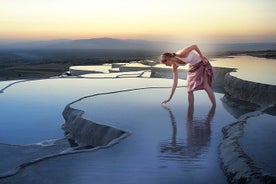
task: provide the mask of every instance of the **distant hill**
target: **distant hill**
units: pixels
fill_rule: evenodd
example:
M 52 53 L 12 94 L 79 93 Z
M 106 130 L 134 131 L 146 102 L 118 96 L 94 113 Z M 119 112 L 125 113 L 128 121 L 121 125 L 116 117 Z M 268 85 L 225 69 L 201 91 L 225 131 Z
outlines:
M 0 44 L 0 49 L 37 49 L 54 50 L 61 49 L 84 50 L 147 50 L 165 52 L 175 51 L 189 45 L 186 43 L 160 42 L 156 41 L 136 40 L 128 39 L 118 39 L 103 37 L 104 38 L 82 39 L 74 40 L 68 39 L 64 39 L 44 41 L 25 42 L 21 43 L 5 44 Z M 251 51 L 276 50 L 276 42 L 265 42 L 263 43 L 215 43 L 203 44 L 197 43 L 204 52 L 208 52 L 235 51 Z
M 122 50 L 161 50 L 170 48 L 174 45 L 173 43 L 165 42 L 158 42 L 142 40 L 120 39 L 107 38 L 102 38 L 85 39 L 75 40 L 64 39 L 60 40 L 41 41 L 29 42 L 9 44 L 7 45 L 0 44 L 0 48 L 19 49 L 99 49 Z

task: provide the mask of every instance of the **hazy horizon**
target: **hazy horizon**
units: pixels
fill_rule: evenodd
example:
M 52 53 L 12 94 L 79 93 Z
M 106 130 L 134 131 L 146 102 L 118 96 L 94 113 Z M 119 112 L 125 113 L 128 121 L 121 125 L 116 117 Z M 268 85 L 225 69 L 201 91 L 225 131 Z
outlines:
M 23 1 L 19 0 L 1 0 L 0 3 L 0 42 L 12 42 L 50 40 L 63 39 L 84 39 L 104 37 L 109 37 L 119 39 L 140 39 L 154 41 L 185 42 L 239 43 L 256 42 L 276 42 L 276 16 L 274 8 L 276 5 L 276 1 L 272 0 L 261 1 L 257 0 L 246 0 L 242 1 L 236 0 L 229 1 L 213 0 L 202 1 L 198 0 L 189 1 L 179 0 L 164 1 L 156 0 L 115 0 L 106 2 L 101 0 L 81 0 L 77 1 L 69 0 L 50 0 L 46 1 L 28 0 Z
M 242 41 L 244 40 L 236 41 L 226 41 L 228 40 L 222 41 L 208 41 L 202 40 L 194 41 L 190 40 L 184 41 L 186 40 L 180 41 L 160 40 L 155 40 L 139 38 L 124 38 L 110 37 L 105 36 L 101 37 L 97 37 L 77 38 L 55 38 L 51 39 L 51 38 L 46 39 L 40 38 L 42 39 L 20 39 L 16 40 L 8 39 L 0 39 L 0 43 L 1 45 L 8 44 L 16 44 L 25 43 L 38 42 L 57 41 L 63 41 L 61 40 L 67 41 L 86 40 L 100 39 L 109 38 L 107 39 L 126 40 L 136 40 L 154 42 L 165 42 L 178 44 L 183 43 L 188 43 L 211 44 L 233 44 L 260 43 L 276 43 L 276 40 L 270 39 L 272 40 L 250 40 Z
M 121 39 L 109 38 L 106 37 L 102 38 L 80 39 L 74 40 L 70 39 L 48 40 L 44 41 L 18 42 L 6 43 L 0 42 L 0 50 L 12 50 L 16 49 L 21 50 L 27 49 L 28 50 L 32 49 L 47 50 L 63 50 L 61 49 L 70 50 L 131 50 L 142 51 L 140 50 L 149 51 L 157 51 L 161 52 L 178 50 L 189 45 L 195 43 L 193 42 L 189 43 L 185 42 L 182 43 L 178 42 L 162 42 L 145 40 L 129 39 Z M 211 43 L 203 42 L 197 42 L 196 44 L 203 50 L 206 52 L 214 52 L 241 51 L 257 51 L 272 50 L 276 50 L 276 42 L 269 42 L 239 43 L 227 42 L 219 43 L 209 42 Z

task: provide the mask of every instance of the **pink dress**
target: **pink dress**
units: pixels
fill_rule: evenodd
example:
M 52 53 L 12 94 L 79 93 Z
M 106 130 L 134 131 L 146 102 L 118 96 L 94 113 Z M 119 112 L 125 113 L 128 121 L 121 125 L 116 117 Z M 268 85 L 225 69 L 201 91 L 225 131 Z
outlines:
M 206 64 L 202 62 L 201 58 L 196 52 L 192 51 L 188 54 L 188 56 L 184 58 L 176 57 L 182 61 L 189 64 L 189 67 L 187 77 L 187 90 L 188 92 L 192 92 L 198 90 L 204 89 L 203 85 L 204 81 L 204 80 L 207 76 L 207 81 L 210 87 L 212 83 L 213 73 L 212 67 L 210 63 L 211 62 L 206 63 Z

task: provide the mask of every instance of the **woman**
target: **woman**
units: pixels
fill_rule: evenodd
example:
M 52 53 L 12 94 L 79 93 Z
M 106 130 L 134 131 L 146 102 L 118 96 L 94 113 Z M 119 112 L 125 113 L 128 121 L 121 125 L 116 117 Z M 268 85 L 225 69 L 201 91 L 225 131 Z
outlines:
M 215 106 L 216 102 L 214 94 L 211 88 L 211 85 L 213 73 L 212 68 L 207 58 L 203 56 L 203 55 L 197 45 L 192 45 L 188 47 L 178 51 L 175 53 L 165 53 L 160 56 L 160 61 L 164 64 L 168 66 L 172 66 L 173 78 L 173 84 L 172 88 L 171 93 L 168 99 L 163 101 L 162 104 L 169 102 L 172 98 L 176 89 L 178 81 L 178 72 L 177 68 L 184 65 L 189 64 L 187 79 L 188 102 L 190 106 L 194 104 L 194 96 L 193 91 L 200 90 L 204 89 L 207 93 L 212 104 Z

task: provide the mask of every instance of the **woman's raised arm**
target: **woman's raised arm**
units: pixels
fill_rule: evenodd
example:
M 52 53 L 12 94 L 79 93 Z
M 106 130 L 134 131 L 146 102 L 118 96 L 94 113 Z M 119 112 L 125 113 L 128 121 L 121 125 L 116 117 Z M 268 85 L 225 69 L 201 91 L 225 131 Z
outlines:
M 186 57 L 189 53 L 190 52 L 193 50 L 197 51 L 197 52 L 203 60 L 204 57 L 202 53 L 198 47 L 198 46 L 194 44 L 195 45 L 192 45 L 176 52 L 176 55 L 180 57 Z

